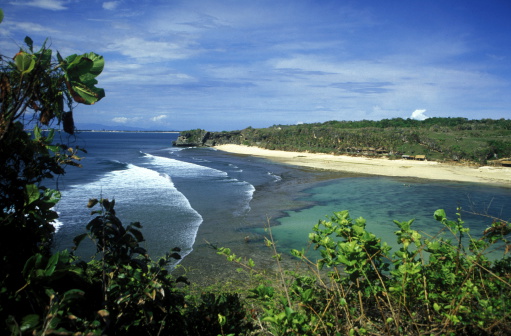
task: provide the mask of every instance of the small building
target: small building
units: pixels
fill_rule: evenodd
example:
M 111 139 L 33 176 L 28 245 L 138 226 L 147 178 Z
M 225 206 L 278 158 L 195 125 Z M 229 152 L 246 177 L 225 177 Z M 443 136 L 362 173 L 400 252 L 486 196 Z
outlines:
M 415 161 L 416 160 L 424 161 L 426 158 L 426 156 L 424 155 L 416 155 L 415 157 Z

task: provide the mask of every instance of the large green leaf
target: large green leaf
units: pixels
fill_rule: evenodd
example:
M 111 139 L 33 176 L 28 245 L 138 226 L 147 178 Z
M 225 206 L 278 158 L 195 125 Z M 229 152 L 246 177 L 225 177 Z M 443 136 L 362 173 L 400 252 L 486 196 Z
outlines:
M 33 57 L 29 54 L 25 52 L 20 52 L 14 57 L 15 64 L 18 70 L 23 74 L 30 73 L 28 72 L 32 71 L 36 63 Z
M 37 185 L 33 184 L 28 184 L 30 185 L 26 185 L 26 190 L 28 198 L 28 204 L 30 204 L 40 199 L 40 193 L 38 188 Z
M 83 75 L 89 73 L 94 63 L 89 59 L 82 56 L 72 55 L 68 57 L 67 56 L 66 60 L 68 64 L 66 69 L 67 75 L 70 80 L 78 80 L 82 74 Z
M 98 76 L 103 70 L 105 62 L 103 56 L 101 56 L 92 52 L 82 55 L 85 57 L 89 59 L 93 62 L 93 65 L 91 69 L 90 68 L 90 73 L 95 76 Z
M 70 91 L 75 101 L 85 104 L 89 105 L 93 104 L 103 98 L 105 95 L 104 89 L 94 87 L 90 87 L 80 82 L 76 81 L 72 81 L 70 84 L 71 89 Z
M 66 83 L 73 98 L 77 102 L 89 105 L 93 104 L 101 99 L 106 95 L 102 88 L 96 88 L 97 80 L 94 78 L 101 73 L 104 67 L 104 58 L 94 53 L 88 53 L 83 55 L 72 55 L 63 60 L 58 54 L 57 56 L 61 62 L 66 75 Z

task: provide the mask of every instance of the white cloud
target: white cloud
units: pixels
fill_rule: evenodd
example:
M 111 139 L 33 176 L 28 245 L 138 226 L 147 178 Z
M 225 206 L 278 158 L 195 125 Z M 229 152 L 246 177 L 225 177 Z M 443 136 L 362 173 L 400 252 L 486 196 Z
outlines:
M 64 6 L 65 1 L 59 0 L 34 0 L 30 1 L 26 1 L 28 2 L 21 1 L 11 2 L 11 4 L 16 5 L 22 5 L 41 8 L 43 9 L 54 10 L 64 10 L 68 8 Z
M 129 118 L 125 117 L 116 117 L 111 120 L 114 122 L 124 124 L 128 122 L 129 120 Z
M 167 116 L 165 115 L 161 115 L 151 118 L 151 121 L 158 122 L 163 120 L 167 118 Z
M 425 115 L 426 110 L 424 109 L 416 109 L 412 114 L 410 118 L 413 119 L 420 120 L 424 120 L 428 118 L 430 118 L 429 117 Z
M 117 6 L 121 3 L 118 1 L 108 1 L 103 3 L 103 9 L 109 10 L 113 10 L 117 8 Z
M 28 33 L 42 33 L 49 34 L 58 33 L 58 31 L 42 25 L 34 23 L 26 22 L 17 22 L 13 24 L 14 29 L 15 29 Z
M 138 123 L 143 119 L 140 117 L 135 116 L 137 117 L 116 117 L 112 118 L 112 121 L 116 123 L 125 124 L 131 124 Z
M 191 47 L 190 42 L 182 41 L 178 42 L 164 41 L 155 41 L 144 39 L 137 37 L 131 37 L 119 41 L 111 45 L 110 49 L 137 60 L 140 62 L 149 62 L 182 59 L 187 57 L 196 52 L 188 47 Z

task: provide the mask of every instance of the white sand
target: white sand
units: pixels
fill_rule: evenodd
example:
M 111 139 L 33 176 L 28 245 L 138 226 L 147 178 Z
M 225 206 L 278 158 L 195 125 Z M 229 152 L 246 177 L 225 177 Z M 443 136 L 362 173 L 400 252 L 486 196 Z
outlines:
M 493 184 L 511 188 L 511 167 L 492 167 L 488 166 L 478 167 L 471 167 L 460 165 L 454 165 L 429 161 L 399 160 L 391 160 L 384 158 L 374 158 L 324 154 L 319 154 L 270 150 L 253 147 L 237 145 L 221 145 L 214 148 L 232 153 L 263 157 L 282 163 L 321 169 L 387 176 L 412 177 L 430 179 Z

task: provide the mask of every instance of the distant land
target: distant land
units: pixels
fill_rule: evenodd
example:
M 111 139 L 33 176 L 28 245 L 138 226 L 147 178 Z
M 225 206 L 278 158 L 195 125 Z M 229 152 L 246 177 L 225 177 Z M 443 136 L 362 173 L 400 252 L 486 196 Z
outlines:
M 93 131 L 96 132 L 157 132 L 176 133 L 180 132 L 176 130 L 167 130 L 149 129 L 138 127 L 133 127 L 122 125 L 107 125 L 92 123 L 75 123 L 76 131 L 79 132 Z M 29 122 L 25 125 L 25 129 L 28 131 L 32 130 L 36 124 L 34 120 L 34 122 Z M 45 129 L 45 125 L 38 125 L 43 129 Z M 55 127 L 55 125 L 50 125 L 47 127 Z
M 172 130 L 160 130 L 148 129 L 137 127 L 133 127 L 122 125 L 106 125 L 91 123 L 78 123 L 74 126 L 76 126 L 78 131 L 104 131 L 106 132 L 111 131 L 115 131 L 119 132 L 123 131 L 130 132 L 170 132 L 174 133 L 180 131 Z

